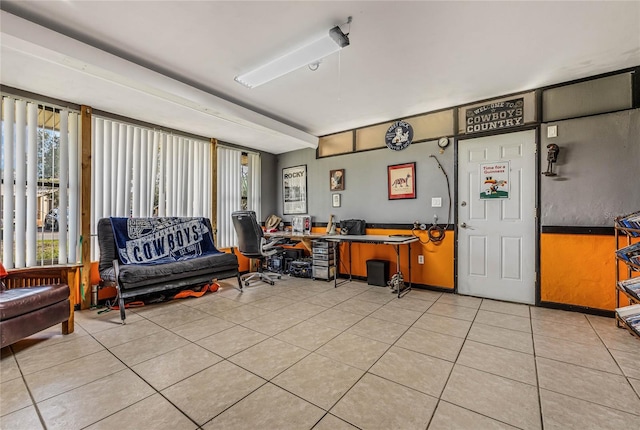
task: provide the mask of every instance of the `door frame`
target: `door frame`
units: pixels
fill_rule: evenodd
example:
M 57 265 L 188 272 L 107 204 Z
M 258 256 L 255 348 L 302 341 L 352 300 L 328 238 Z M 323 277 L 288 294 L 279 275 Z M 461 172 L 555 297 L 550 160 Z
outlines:
M 540 163 L 541 153 L 540 146 L 541 138 L 540 125 L 536 124 L 528 126 L 502 130 L 503 131 L 488 133 L 480 133 L 465 135 L 459 135 L 454 137 L 454 175 L 455 179 L 454 200 L 454 233 L 455 238 L 454 249 L 454 293 L 458 295 L 458 272 L 459 226 L 458 212 L 459 197 L 458 193 L 459 175 L 459 141 L 493 136 L 531 130 L 535 131 L 535 164 L 534 168 L 536 173 L 535 188 L 535 218 L 534 222 L 535 228 L 534 252 L 535 264 L 535 275 L 534 279 L 535 289 L 535 301 L 534 306 L 540 306 L 541 301 L 540 278 L 540 238 L 541 227 L 540 223 L 541 203 L 540 189 L 541 183 L 541 176 Z

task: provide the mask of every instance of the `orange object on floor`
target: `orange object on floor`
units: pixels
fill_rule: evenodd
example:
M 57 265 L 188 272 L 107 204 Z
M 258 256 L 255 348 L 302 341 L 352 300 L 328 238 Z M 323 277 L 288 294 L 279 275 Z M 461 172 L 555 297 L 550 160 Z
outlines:
M 178 299 L 190 297 L 195 297 L 197 298 L 203 296 L 207 291 L 215 292 L 219 289 L 219 285 L 216 281 L 211 284 L 207 284 L 198 292 L 191 290 L 185 290 L 181 291 L 174 296 L 173 299 Z
M 146 304 L 142 301 L 135 301 L 125 304 L 125 309 L 130 308 L 141 307 L 145 305 Z M 109 309 L 116 310 L 120 310 L 119 305 L 114 305 Z

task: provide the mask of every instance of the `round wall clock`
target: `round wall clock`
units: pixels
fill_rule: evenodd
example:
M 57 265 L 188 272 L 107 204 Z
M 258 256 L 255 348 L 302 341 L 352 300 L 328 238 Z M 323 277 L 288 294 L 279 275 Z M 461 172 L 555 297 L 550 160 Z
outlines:
M 413 135 L 413 129 L 411 125 L 404 121 L 396 121 L 390 126 L 385 135 L 385 142 L 388 148 L 396 151 L 405 149 L 412 143 Z

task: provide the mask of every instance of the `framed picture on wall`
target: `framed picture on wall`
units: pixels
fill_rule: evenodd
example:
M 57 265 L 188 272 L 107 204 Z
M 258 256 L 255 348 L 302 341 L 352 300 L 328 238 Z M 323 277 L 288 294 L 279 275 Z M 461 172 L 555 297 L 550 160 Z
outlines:
M 300 214 L 307 214 L 307 165 L 302 165 L 293 167 L 283 168 L 282 176 L 283 196 L 283 215 Z
M 330 191 L 343 191 L 345 188 L 345 170 L 343 169 L 330 170 Z
M 416 193 L 415 176 L 416 162 L 407 163 L 388 166 L 388 200 L 401 199 L 416 199 Z

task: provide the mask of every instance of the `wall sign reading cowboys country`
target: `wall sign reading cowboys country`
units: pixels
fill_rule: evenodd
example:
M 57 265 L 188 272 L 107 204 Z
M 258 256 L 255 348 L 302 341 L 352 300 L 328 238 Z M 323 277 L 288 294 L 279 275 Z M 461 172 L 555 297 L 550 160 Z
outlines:
M 466 133 L 475 133 L 496 130 L 524 125 L 524 98 L 519 98 L 506 101 L 495 102 L 466 110 Z
M 413 129 L 411 125 L 404 121 L 396 121 L 390 126 L 385 135 L 385 142 L 387 147 L 396 151 L 405 149 L 412 143 L 413 137 Z

